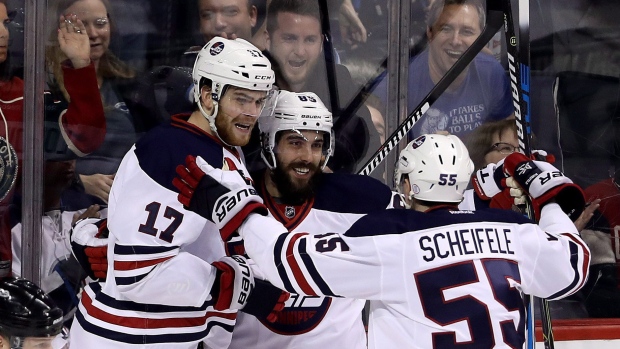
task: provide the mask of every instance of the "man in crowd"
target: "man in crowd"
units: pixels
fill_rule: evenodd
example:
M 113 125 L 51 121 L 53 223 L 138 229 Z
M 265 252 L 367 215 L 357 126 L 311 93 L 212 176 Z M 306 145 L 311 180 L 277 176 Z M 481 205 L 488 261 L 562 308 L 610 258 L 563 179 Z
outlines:
M 254 213 L 236 211 L 225 217 L 217 216 L 218 203 L 249 188 L 239 175 L 227 176 L 199 158 L 187 165 L 197 174 L 195 166 L 205 172 L 189 202 L 189 208 L 222 226 L 231 221 L 245 220 L 237 230 L 245 242 L 246 251 L 269 280 L 279 287 L 298 294 L 340 296 L 370 300 L 369 348 L 444 348 L 462 343 L 481 348 L 520 348 L 524 342 L 524 293 L 553 300 L 571 295 L 582 287 L 588 277 L 589 251 L 574 225 L 562 209 L 574 195 L 583 195 L 572 182 L 549 164 L 533 161 L 518 153 L 510 155 L 504 162 L 504 168 L 524 189 L 541 209 L 539 226 L 518 213 L 506 210 L 458 211 L 458 206 L 474 168 L 464 145 L 455 135 L 423 135 L 410 143 L 401 153 L 395 179 L 411 210 L 387 210 L 362 216 L 343 234 L 292 233 L 279 222 L 254 207 Z M 257 195 L 253 203 L 263 202 Z M 544 179 L 553 174 L 553 181 Z M 200 190 L 206 186 L 212 190 Z
M 408 138 L 412 139 L 422 134 L 442 131 L 462 137 L 486 121 L 498 120 L 514 116 L 514 111 L 509 80 L 503 68 L 493 56 L 483 52 L 477 55 L 473 61 L 435 102 L 410 131 Z M 427 29 L 428 47 L 421 53 L 413 58 L 409 66 L 407 108 L 409 113 L 414 109 L 479 36 L 485 24 L 485 10 L 482 0 L 436 0 L 431 3 L 427 16 Z M 374 91 L 385 104 L 387 100 L 387 79 L 383 78 Z

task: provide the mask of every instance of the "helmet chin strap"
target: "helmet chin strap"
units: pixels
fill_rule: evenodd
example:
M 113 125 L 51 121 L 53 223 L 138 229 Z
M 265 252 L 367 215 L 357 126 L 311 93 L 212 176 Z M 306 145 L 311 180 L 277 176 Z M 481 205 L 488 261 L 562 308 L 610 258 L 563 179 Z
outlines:
M 219 108 L 219 102 L 218 102 L 213 101 L 214 105 L 213 112 L 211 115 L 207 114 L 202 105 L 202 103 L 198 102 L 198 107 L 202 115 L 209 123 L 210 127 L 213 132 L 221 142 L 227 146 L 232 147 L 234 147 L 225 141 L 224 141 L 217 131 L 217 128 L 215 124 L 215 119 L 217 115 Z

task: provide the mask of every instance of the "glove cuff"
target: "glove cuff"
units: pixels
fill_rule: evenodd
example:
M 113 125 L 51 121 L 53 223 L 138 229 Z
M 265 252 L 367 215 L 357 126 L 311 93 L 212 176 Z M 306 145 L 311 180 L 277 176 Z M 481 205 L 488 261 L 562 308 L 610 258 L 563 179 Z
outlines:
M 251 202 L 246 205 L 220 229 L 221 238 L 225 241 L 228 241 L 229 237 L 241 226 L 249 214 L 253 213 L 257 213 L 267 217 L 268 211 L 267 207 L 263 203 L 257 202 Z

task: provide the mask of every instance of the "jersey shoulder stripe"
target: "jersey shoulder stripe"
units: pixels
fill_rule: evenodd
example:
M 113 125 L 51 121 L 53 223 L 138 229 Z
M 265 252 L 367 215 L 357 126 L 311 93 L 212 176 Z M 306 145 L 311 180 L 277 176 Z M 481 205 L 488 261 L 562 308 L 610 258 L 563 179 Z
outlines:
M 578 291 L 586 281 L 588 274 L 590 262 L 590 257 L 589 250 L 582 241 L 571 234 L 560 234 L 563 236 L 567 237 L 569 241 L 569 246 L 571 255 L 570 259 L 570 263 L 574 271 L 575 271 L 573 280 L 568 286 L 548 297 L 551 300 L 568 296 Z
M 382 210 L 386 208 L 390 205 L 392 198 L 392 192 L 389 187 L 372 177 L 359 175 L 339 173 L 326 173 L 321 176 L 321 181 L 316 193 L 313 208 L 327 211 L 345 213 L 355 213 L 362 214 Z
M 330 288 L 318 271 L 312 259 L 307 252 L 307 239 L 309 235 L 306 233 L 287 233 L 279 236 L 274 249 L 274 257 L 280 278 L 283 282 L 286 289 L 292 293 L 302 293 L 311 296 L 316 296 L 320 294 L 328 296 L 337 296 Z M 319 289 L 319 293 L 314 289 Z
M 483 222 L 495 222 L 520 224 L 533 223 L 528 218 L 516 212 L 497 209 L 488 209 L 472 211 L 454 211 L 446 209 L 439 209 L 425 213 L 410 210 L 386 210 L 379 212 L 365 215 L 352 225 L 345 235 L 351 237 L 358 237 L 382 235 L 395 234 L 401 234 L 413 231 L 429 229 L 455 224 L 459 224 Z
M 171 180 L 176 176 L 176 167 L 185 163 L 185 159 L 189 155 L 200 156 L 215 168 L 223 168 L 224 148 L 217 140 L 205 133 L 192 132 L 168 123 L 157 127 L 145 134 L 135 145 L 135 153 L 141 170 L 161 186 L 176 192 Z M 231 153 L 235 154 L 237 150 L 231 149 Z M 183 138 L 182 142 L 178 141 Z

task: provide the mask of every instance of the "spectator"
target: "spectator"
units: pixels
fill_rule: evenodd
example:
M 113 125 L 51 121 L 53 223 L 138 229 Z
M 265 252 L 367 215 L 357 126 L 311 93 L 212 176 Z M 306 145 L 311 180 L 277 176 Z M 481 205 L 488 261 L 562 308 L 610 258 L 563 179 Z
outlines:
M 106 125 L 102 103 L 98 91 L 94 65 L 90 60 L 90 48 L 83 23 L 76 15 L 64 17 L 60 15 L 58 31 L 54 34 L 58 37 L 59 50 L 69 59 L 58 63 L 58 75 L 66 81 L 66 90 L 72 99 L 59 102 L 62 96 L 48 92 L 44 94 L 46 111 L 45 118 L 45 155 L 48 160 L 69 155 L 82 156 L 95 151 L 103 141 L 106 130 Z M 12 254 L 11 249 L 9 206 L 12 202 L 15 194 L 20 195 L 20 189 L 18 168 L 22 168 L 23 135 L 24 81 L 13 75 L 7 49 L 10 37 L 7 28 L 10 22 L 5 1 L 0 1 L 0 113 L 6 124 L 6 128 L 0 127 L 0 146 L 3 150 L 3 169 L 0 182 L 0 277 L 10 275 Z M 11 190 L 16 183 L 16 190 Z
M 423 133 L 433 133 L 444 131 L 462 137 L 486 121 L 499 120 L 515 116 L 509 80 L 503 68 L 495 58 L 485 53 L 480 53 L 437 100 L 411 130 L 409 134 L 410 140 Z M 412 58 L 409 67 L 407 108 L 409 113 L 414 109 L 461 56 L 479 36 L 485 24 L 485 8 L 480 0 L 439 0 L 432 3 L 427 14 L 427 27 L 426 34 L 429 41 L 428 46 L 423 52 Z M 374 91 L 385 104 L 387 100 L 387 79 L 384 77 Z
M 342 111 L 351 101 L 357 90 L 348 71 L 343 65 L 335 64 L 335 79 L 338 86 L 328 86 L 326 64 L 333 64 L 323 58 L 323 37 L 318 2 L 299 0 L 271 0 L 267 13 L 267 30 L 269 41 L 268 53 L 276 73 L 276 84 L 280 89 L 296 92 L 306 91 L 316 93 L 334 115 L 334 131 L 336 135 L 336 147 L 333 156 L 327 166 L 331 170 L 351 173 L 379 148 L 379 135 L 374 125 L 368 108 L 363 103 L 350 115 L 342 115 Z M 244 148 L 250 170 L 259 162 L 258 132 L 256 130 L 254 141 Z M 338 96 L 338 100 L 332 100 L 330 92 L 335 87 L 334 96 Z M 345 123 L 339 120 L 350 118 Z
M 516 122 L 511 119 L 485 123 L 477 128 L 467 136 L 467 147 L 476 170 L 486 169 L 487 171 L 495 168 L 495 164 L 501 163 L 506 157 L 515 152 L 519 151 Z M 510 193 L 510 188 L 497 188 L 503 192 L 488 198 L 489 197 L 482 198 L 481 195 L 476 195 L 473 190 L 467 190 L 464 194 L 464 199 L 459 208 L 469 210 L 491 207 L 505 209 L 513 209 L 514 199 Z M 571 218 L 575 219 L 575 225 L 580 232 L 593 215 L 594 211 L 598 208 L 598 201 L 594 201 L 584 209 L 580 216 Z M 553 155 L 541 150 L 533 150 L 535 158 L 553 163 L 555 159 Z
M 590 269 L 590 277 L 583 290 L 584 302 L 589 315 L 598 318 L 615 318 L 620 317 L 620 252 L 620 233 L 617 228 L 620 224 L 620 170 L 617 170 L 613 177 L 592 185 L 585 190 L 587 200 L 594 202 L 599 201 L 600 205 L 592 218 L 581 233 L 584 239 L 588 244 L 592 252 L 592 261 Z
M 103 144 L 93 153 L 77 161 L 76 170 L 84 187 L 85 192 L 99 199 L 92 203 L 106 204 L 114 176 L 122 158 L 143 132 L 152 127 L 156 122 L 138 111 L 140 106 L 132 104 L 132 93 L 136 90 L 135 79 L 135 72 L 127 65 L 116 57 L 109 49 L 112 26 L 108 0 L 57 0 L 57 14 L 77 14 L 84 22 L 91 47 L 90 58 L 95 66 L 97 74 L 97 81 L 100 91 L 100 97 L 104 104 L 107 130 Z M 49 68 L 53 75 L 53 81 L 49 82 L 53 88 L 61 91 L 65 98 L 69 100 L 65 80 L 59 72 L 60 64 L 64 59 L 64 55 L 55 43 L 47 49 L 47 56 Z
M 44 177 L 44 192 L 42 226 L 42 249 L 40 259 L 41 287 L 63 311 L 65 323 L 69 328 L 79 301 L 79 297 L 86 276 L 77 261 L 72 255 L 70 243 L 70 231 L 73 224 L 80 219 L 91 217 L 101 217 L 98 205 L 94 205 L 85 210 L 74 211 L 65 207 L 62 199 L 64 191 L 71 185 L 75 178 L 75 159 L 46 161 Z M 13 256 L 12 271 L 14 276 L 21 276 L 21 270 L 22 264 L 27 263 L 21 256 L 22 244 L 22 227 L 20 206 L 17 206 L 15 218 L 16 222 L 12 229 L 12 246 Z
M 10 277 L 0 278 L 0 348 L 5 349 L 19 348 L 24 349 L 60 349 L 62 345 L 67 343 L 59 336 L 62 330 L 62 321 L 63 313 L 41 289 L 33 283 L 25 279 Z

